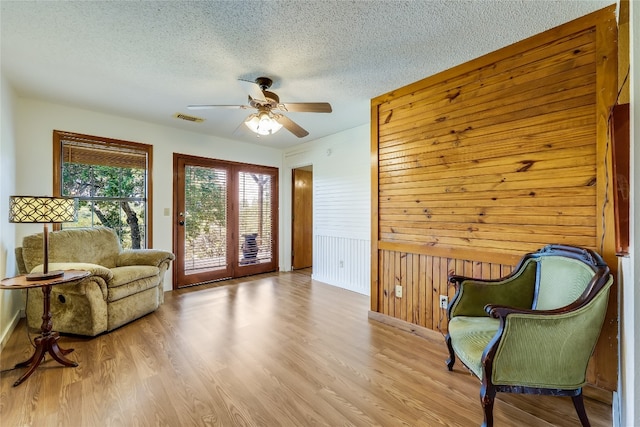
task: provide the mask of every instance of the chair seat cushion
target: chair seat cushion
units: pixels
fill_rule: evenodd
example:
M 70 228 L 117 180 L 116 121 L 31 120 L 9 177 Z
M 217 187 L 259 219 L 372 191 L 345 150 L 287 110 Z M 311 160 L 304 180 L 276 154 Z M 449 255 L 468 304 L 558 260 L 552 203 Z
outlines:
M 151 266 L 128 266 L 112 268 L 113 278 L 108 284 L 108 293 L 107 302 L 113 302 L 137 293 L 142 292 L 158 285 L 159 268 Z
M 477 317 L 457 316 L 450 320 L 448 327 L 452 345 L 461 362 L 465 364 L 478 378 L 482 379 L 482 355 L 485 349 L 498 330 L 500 324 L 499 320 L 488 317 Z
M 133 266 L 117 267 L 110 269 L 113 274 L 113 278 L 109 281 L 108 286 L 110 288 L 121 286 L 135 281 L 141 279 L 157 276 L 159 273 L 159 268 L 152 266 L 148 266 L 140 265 L 138 266 Z

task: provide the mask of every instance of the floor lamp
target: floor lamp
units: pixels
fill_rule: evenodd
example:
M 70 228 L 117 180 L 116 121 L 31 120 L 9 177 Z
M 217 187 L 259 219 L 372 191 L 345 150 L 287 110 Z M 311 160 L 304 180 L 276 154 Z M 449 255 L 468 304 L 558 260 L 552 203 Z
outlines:
M 77 199 L 73 198 L 55 197 L 11 196 L 9 197 L 9 222 L 14 223 L 44 223 L 43 240 L 43 273 L 32 273 L 27 276 L 27 280 L 34 281 L 41 281 L 63 276 L 64 272 L 60 270 L 48 272 L 48 224 L 52 223 L 73 222 L 77 221 Z

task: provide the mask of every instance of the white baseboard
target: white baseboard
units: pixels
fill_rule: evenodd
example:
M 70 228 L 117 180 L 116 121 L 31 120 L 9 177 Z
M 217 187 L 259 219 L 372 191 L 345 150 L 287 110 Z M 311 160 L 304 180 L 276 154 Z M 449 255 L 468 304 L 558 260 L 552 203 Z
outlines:
M 311 278 L 314 280 L 322 282 L 326 284 L 344 289 L 365 295 L 369 295 L 371 289 L 361 286 L 355 286 L 352 284 L 345 282 L 332 280 L 332 278 L 320 276 L 321 275 L 316 275 L 312 273 Z
M 24 317 L 24 310 L 22 309 L 17 311 L 11 320 L 2 332 L 2 334 L 0 337 L 0 352 L 5 348 L 6 343 L 17 326 L 20 319 Z

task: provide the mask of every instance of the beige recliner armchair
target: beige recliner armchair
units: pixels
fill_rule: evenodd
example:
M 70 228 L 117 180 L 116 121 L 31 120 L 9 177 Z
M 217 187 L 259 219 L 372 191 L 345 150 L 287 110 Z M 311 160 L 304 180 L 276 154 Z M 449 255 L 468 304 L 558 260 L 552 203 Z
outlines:
M 81 335 L 94 336 L 106 331 L 110 331 L 156 310 L 163 301 L 163 278 L 174 256 L 171 252 L 151 249 L 122 250 L 118 237 L 113 230 L 105 227 L 61 230 L 49 233 L 49 270 L 64 270 L 77 269 L 91 271 L 91 275 L 79 281 L 53 286 L 51 292 L 51 308 L 54 331 Z M 24 237 L 22 247 L 16 248 L 16 256 L 19 272 L 23 274 L 42 271 L 42 233 Z M 38 289 L 29 289 L 26 310 L 29 327 L 40 328 L 42 312 L 42 292 Z

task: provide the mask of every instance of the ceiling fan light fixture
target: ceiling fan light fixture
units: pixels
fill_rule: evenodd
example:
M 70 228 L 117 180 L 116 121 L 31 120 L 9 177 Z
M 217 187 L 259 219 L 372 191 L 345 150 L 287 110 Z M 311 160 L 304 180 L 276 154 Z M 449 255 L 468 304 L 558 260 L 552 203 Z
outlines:
M 193 109 L 228 108 L 243 109 L 255 108 L 257 112 L 248 116 L 243 122 L 247 127 L 258 136 L 274 134 L 284 127 L 288 131 L 300 139 L 310 135 L 307 131 L 284 114 L 275 113 L 272 111 L 291 112 L 332 113 L 331 104 L 324 102 L 304 102 L 280 103 L 280 98 L 276 93 L 268 91 L 273 81 L 266 77 L 259 77 L 253 82 L 242 79 L 238 80 L 247 92 L 248 100 L 248 105 L 217 105 L 213 104 L 203 105 L 190 105 L 186 108 Z M 237 129 L 241 129 L 241 125 Z
M 274 117 L 270 112 L 266 111 L 261 111 L 256 114 L 252 114 L 244 123 L 251 131 L 259 135 L 269 135 L 273 134 L 277 132 L 283 127 Z

